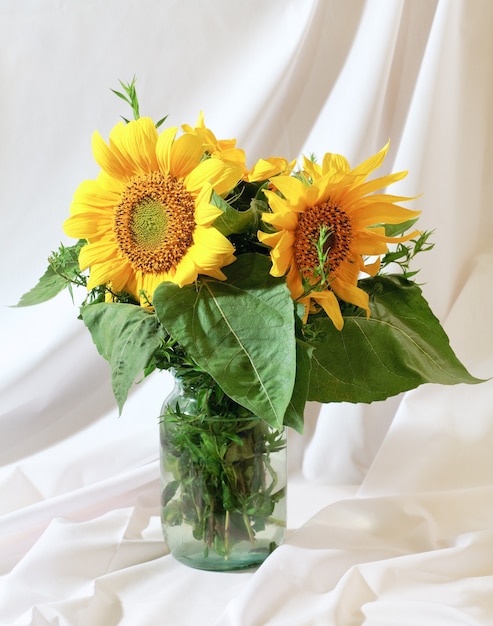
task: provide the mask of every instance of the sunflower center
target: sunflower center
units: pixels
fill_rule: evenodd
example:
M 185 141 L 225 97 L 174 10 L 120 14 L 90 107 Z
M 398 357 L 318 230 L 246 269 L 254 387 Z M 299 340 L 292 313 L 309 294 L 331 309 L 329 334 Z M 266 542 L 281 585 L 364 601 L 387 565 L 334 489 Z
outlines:
M 154 249 L 160 245 L 163 241 L 168 221 L 167 214 L 160 202 L 151 197 L 147 197 L 142 199 L 134 209 L 132 213 L 129 225 L 136 245 L 144 249 Z
M 135 176 L 128 182 L 115 211 L 114 230 L 120 250 L 129 260 L 134 270 L 139 270 L 146 274 L 157 274 L 167 272 L 176 267 L 193 243 L 195 201 L 182 182 L 159 172 L 153 172 L 147 175 Z
M 296 264 L 306 279 L 316 282 L 321 273 L 313 270 L 320 267 L 321 263 L 320 253 L 323 252 L 323 274 L 333 277 L 341 263 L 347 259 L 351 252 L 352 233 L 351 222 L 346 212 L 338 206 L 327 202 L 309 207 L 300 215 L 295 235 L 294 252 Z M 319 245 L 322 229 L 327 233 L 321 250 Z

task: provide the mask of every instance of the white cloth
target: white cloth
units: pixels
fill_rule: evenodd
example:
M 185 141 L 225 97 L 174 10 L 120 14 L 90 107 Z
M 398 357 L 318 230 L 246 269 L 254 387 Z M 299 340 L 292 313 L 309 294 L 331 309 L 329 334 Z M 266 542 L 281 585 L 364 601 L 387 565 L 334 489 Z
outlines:
M 449 335 L 455 351 L 475 376 L 493 376 L 493 339 L 489 322 L 493 260 L 493 123 L 493 4 L 488 0 L 249 0 L 182 0 L 94 0 L 76 3 L 65 0 L 3 0 L 0 4 L 2 111 L 0 118 L 0 212 L 2 239 L 0 258 L 0 626 L 207 626 L 487 626 L 493 624 L 493 383 L 444 387 L 427 385 L 396 398 L 369 406 L 308 406 L 304 436 L 291 433 L 287 540 L 257 571 L 219 574 L 188 569 L 169 557 L 160 532 L 157 416 L 166 383 L 158 373 L 136 387 L 120 419 L 111 394 L 108 366 L 97 353 L 67 294 L 32 309 L 8 309 L 42 275 L 48 253 L 67 241 L 60 228 L 78 182 L 96 175 L 89 138 L 96 128 L 105 138 L 120 116 L 130 110 L 108 90 L 136 75 L 142 113 L 158 119 L 169 112 L 169 124 L 193 123 L 202 109 L 207 123 L 221 138 L 236 137 L 252 163 L 261 156 L 343 152 L 354 165 L 375 152 L 390 138 L 391 150 L 381 173 L 408 168 L 409 176 L 393 188 L 397 194 L 422 195 L 414 204 L 422 210 L 421 228 L 434 229 L 435 250 L 418 257 L 424 293 Z

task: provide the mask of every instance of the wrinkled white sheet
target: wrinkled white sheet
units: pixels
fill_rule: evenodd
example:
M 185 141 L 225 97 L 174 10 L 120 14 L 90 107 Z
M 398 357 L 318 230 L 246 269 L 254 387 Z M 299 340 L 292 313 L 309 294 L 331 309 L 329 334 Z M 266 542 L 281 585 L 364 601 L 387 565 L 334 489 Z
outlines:
M 201 109 L 219 137 L 236 137 L 253 160 L 262 156 L 341 151 L 355 164 L 392 140 L 386 171 L 408 169 L 409 176 L 394 191 L 418 196 L 422 228 L 434 229 L 435 250 L 419 258 L 424 293 L 448 332 L 456 353 L 476 377 L 493 376 L 493 335 L 490 328 L 493 218 L 493 42 L 493 4 L 488 0 L 269 0 L 161 1 L 97 0 L 75 3 L 64 0 L 3 0 L 0 4 L 2 111 L 0 118 L 0 214 L 2 238 L 0 260 L 0 626 L 363 626 L 488 626 L 493 620 L 493 383 L 452 387 L 427 386 L 371 406 L 309 405 L 304 436 L 290 433 L 289 528 L 286 542 L 256 571 L 219 574 L 188 569 L 168 556 L 159 525 L 158 442 L 156 418 L 166 382 L 158 373 L 136 387 L 120 419 L 112 399 L 107 364 L 98 356 L 67 294 L 34 309 L 8 309 L 44 272 L 47 253 L 65 239 L 61 229 L 76 185 L 97 172 L 90 150 L 90 136 L 96 127 L 104 137 L 127 108 L 108 91 L 136 74 L 142 113 L 158 118 L 169 112 L 171 124 L 193 123 Z

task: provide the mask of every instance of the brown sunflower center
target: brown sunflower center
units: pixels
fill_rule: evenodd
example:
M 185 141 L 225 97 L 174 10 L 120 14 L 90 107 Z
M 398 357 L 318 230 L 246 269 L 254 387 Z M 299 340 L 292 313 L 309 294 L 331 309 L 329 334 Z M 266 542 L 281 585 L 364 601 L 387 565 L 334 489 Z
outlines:
M 133 268 L 147 274 L 155 274 L 167 272 L 176 267 L 193 243 L 193 234 L 195 226 L 194 212 L 195 208 L 194 200 L 181 181 L 159 172 L 153 172 L 146 175 L 134 176 L 128 183 L 115 210 L 114 228 L 117 241 L 121 251 L 129 260 Z
M 315 270 L 321 266 L 321 255 L 323 259 L 323 274 L 333 277 L 341 263 L 347 259 L 351 252 L 352 233 L 351 222 L 346 212 L 338 206 L 327 202 L 307 208 L 300 216 L 295 234 L 294 253 L 297 266 L 301 271 L 305 279 L 317 282 L 321 273 Z M 325 232 L 325 238 L 321 241 L 321 232 Z

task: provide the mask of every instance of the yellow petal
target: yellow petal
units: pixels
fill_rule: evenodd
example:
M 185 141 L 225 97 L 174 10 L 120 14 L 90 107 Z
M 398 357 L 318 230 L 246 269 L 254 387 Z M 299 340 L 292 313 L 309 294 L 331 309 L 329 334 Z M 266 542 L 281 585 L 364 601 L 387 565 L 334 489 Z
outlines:
M 260 242 L 264 243 L 270 247 L 274 247 L 282 236 L 284 232 L 280 231 L 273 233 L 266 233 L 261 231 L 257 231 L 257 236 Z
M 246 173 L 246 168 L 245 164 L 246 160 L 246 155 L 244 151 L 238 148 L 227 148 L 215 152 L 213 155 L 225 162 L 234 163 L 241 167 L 243 173 Z
M 79 204 L 83 204 L 92 207 L 111 207 L 118 203 L 120 198 L 120 194 L 100 183 L 99 180 L 87 180 L 80 183 L 74 194 L 72 205 Z M 117 188 L 122 189 L 120 183 Z
M 365 310 L 368 316 L 370 312 L 369 305 L 369 297 L 366 292 L 354 285 L 349 284 L 339 278 L 335 278 L 331 283 L 331 287 L 336 294 L 344 301 L 355 305 Z
M 359 183 L 357 188 L 353 189 L 352 193 L 356 192 L 360 198 L 376 191 L 384 189 L 390 185 L 403 179 L 407 176 L 407 171 L 399 172 L 390 174 L 370 180 L 364 183 Z M 408 200 L 413 198 L 404 198 Z
M 362 231 L 355 234 L 351 246 L 354 253 L 361 255 L 366 255 L 370 256 L 375 255 L 385 254 L 388 249 L 385 237 L 369 231 Z M 370 230 L 376 230 L 375 228 Z
M 380 224 L 399 224 L 419 216 L 421 212 L 411 210 L 389 203 L 381 202 L 383 203 L 374 204 L 368 207 L 364 207 L 351 211 L 350 215 L 353 222 L 357 223 L 359 227 L 365 227 Z
M 244 169 L 242 163 L 236 163 L 228 162 L 220 177 L 217 178 L 213 183 L 214 189 L 218 194 L 223 196 L 225 195 L 235 188 L 238 183 L 242 178 L 244 173 Z
M 351 172 L 354 176 L 366 178 L 370 173 L 379 168 L 382 164 L 388 151 L 391 142 L 387 142 L 387 144 L 378 152 L 374 155 L 369 158 L 353 169 Z
M 344 263 L 343 261 L 337 270 L 336 275 L 340 280 L 346 283 L 356 286 L 359 275 L 359 265 L 355 259 L 348 258 Z
M 280 175 L 290 169 L 288 162 L 284 158 L 276 157 L 271 157 L 268 159 L 259 159 L 250 171 L 248 175 L 248 180 L 253 182 L 266 180 L 273 177 Z
M 170 280 L 168 273 L 148 274 L 144 274 L 140 271 L 137 271 L 135 275 L 137 296 L 140 301 L 141 306 L 146 307 L 150 307 L 152 304 L 152 300 L 154 292 L 158 285 L 166 281 Z
M 190 251 L 193 256 L 195 262 L 200 268 L 209 269 L 217 265 L 217 256 L 229 256 L 234 253 L 234 248 L 230 241 L 215 228 L 204 228 L 197 226 L 194 231 L 193 236 L 193 240 L 196 245 L 193 250 L 190 247 Z
M 293 246 L 295 238 L 294 233 L 287 231 L 282 231 L 277 239 L 278 240 L 271 239 L 271 243 L 275 241 L 275 245 L 270 254 L 272 263 L 271 274 L 278 277 L 285 275 L 288 270 L 293 264 L 294 253 L 293 250 Z
M 202 226 L 209 226 L 224 212 L 219 208 L 214 206 L 206 202 L 199 202 L 196 206 L 194 217 L 196 224 Z
M 159 166 L 160 171 L 165 174 L 170 174 L 171 164 L 171 150 L 178 129 L 175 127 L 169 127 L 159 134 L 156 146 L 156 156 Z
M 111 229 L 113 224 L 112 215 L 105 211 L 99 212 L 95 210 L 89 212 L 78 212 L 69 217 L 63 224 L 63 230 L 68 236 L 77 239 L 84 239 L 93 240 L 94 238 L 101 237 Z
M 203 270 L 201 273 L 210 277 L 214 278 L 218 280 L 226 280 L 227 276 L 219 269 L 215 268 L 211 268 L 210 270 Z M 233 262 L 237 258 L 233 257 L 229 262 L 229 263 L 224 262 L 223 266 L 228 265 L 228 264 Z
M 112 258 L 106 261 L 98 263 L 92 266 L 90 270 L 90 276 L 87 285 L 87 289 L 90 290 L 98 286 L 103 285 L 111 281 L 114 289 L 118 291 L 123 290 L 128 281 L 129 265 L 121 259 Z
M 298 206 L 302 201 L 304 196 L 305 188 L 302 182 L 293 176 L 278 176 L 273 178 L 271 182 L 283 195 L 289 203 L 294 206 Z
M 214 186 L 214 182 L 220 178 L 226 166 L 221 160 L 214 158 L 210 158 L 201 162 L 191 171 L 189 175 L 185 177 L 184 182 L 186 187 L 191 193 L 198 192 L 206 185 L 209 189 Z
M 286 211 L 282 213 L 263 213 L 262 216 L 263 221 L 272 225 L 278 229 L 283 229 L 293 231 L 297 228 L 299 220 L 299 214 L 293 211 Z
M 186 255 L 180 262 L 177 266 L 175 271 L 171 279 L 174 283 L 179 285 L 181 287 L 187 284 L 191 284 L 197 279 L 198 275 L 198 271 L 197 267 L 190 256 Z
M 269 205 L 270 209 L 275 213 L 284 213 L 288 211 L 292 211 L 293 207 L 287 203 L 287 201 L 283 198 L 276 192 L 269 190 L 265 190 L 264 193 Z M 263 215 L 269 215 L 268 213 Z
M 317 178 L 321 176 L 322 170 L 320 165 L 305 157 L 303 157 L 303 168 L 309 176 L 313 179 Z
M 225 163 L 219 159 L 215 158 L 211 158 L 203 161 L 185 178 L 185 184 L 188 190 L 193 193 L 198 191 L 206 184 L 210 183 L 218 194 L 222 195 L 233 189 L 241 178 L 243 172 L 241 167 Z
M 125 125 L 117 125 L 110 135 L 110 145 L 113 151 L 118 153 L 120 160 L 128 164 L 129 170 L 133 173 L 146 173 L 157 170 L 158 166 L 156 156 L 156 146 L 158 134 L 152 119 L 148 117 L 144 117 L 134 120 Z
M 324 310 L 327 315 L 332 321 L 337 330 L 342 330 L 344 323 L 339 304 L 333 292 L 329 290 L 322 292 L 312 292 L 309 297 L 316 301 Z
M 92 137 L 92 149 L 95 160 L 102 169 L 114 178 L 121 180 L 126 180 L 135 172 L 129 172 L 129 164 L 124 161 L 119 154 L 110 148 L 103 139 L 99 133 L 95 131 Z
M 395 243 L 404 242 L 412 239 L 419 236 L 421 231 L 415 230 L 405 235 L 393 237 L 386 236 L 383 228 L 369 228 L 365 231 L 363 233 L 368 235 L 376 241 L 380 241 L 388 243 Z
M 349 163 L 346 158 L 342 155 L 333 153 L 325 153 L 322 164 L 322 169 L 323 175 L 329 174 L 332 177 L 339 179 L 344 175 L 350 171 L 350 167 Z
M 177 178 L 184 178 L 199 164 L 204 151 L 200 137 L 192 134 L 184 134 L 174 141 L 171 147 L 170 166 L 169 174 Z
M 198 128 L 205 128 L 205 121 L 204 112 L 202 111 L 200 111 L 195 125 L 197 129 Z
M 103 263 L 111 259 L 116 259 L 115 242 L 110 240 L 109 238 L 105 238 L 100 241 L 88 244 L 82 247 L 79 254 L 79 263 L 82 271 L 96 264 Z
M 372 263 L 362 263 L 360 267 L 361 271 L 362 271 L 371 276 L 375 276 L 378 272 L 381 266 L 381 258 L 379 257 Z

